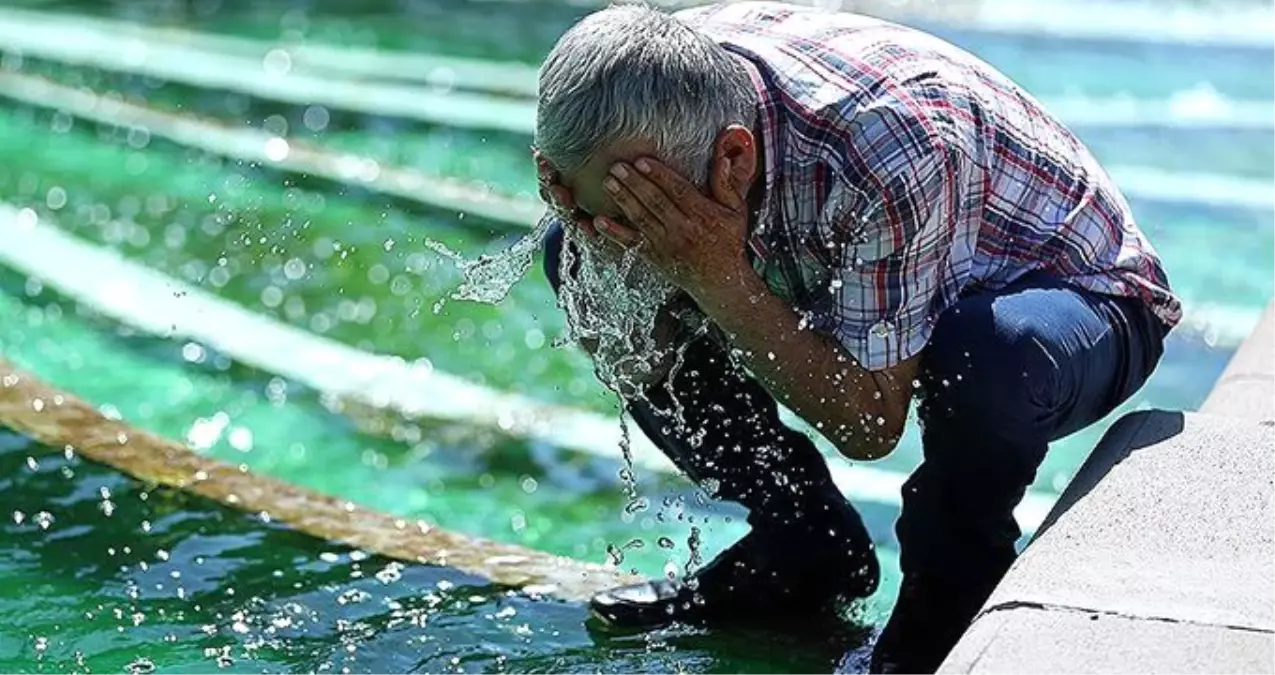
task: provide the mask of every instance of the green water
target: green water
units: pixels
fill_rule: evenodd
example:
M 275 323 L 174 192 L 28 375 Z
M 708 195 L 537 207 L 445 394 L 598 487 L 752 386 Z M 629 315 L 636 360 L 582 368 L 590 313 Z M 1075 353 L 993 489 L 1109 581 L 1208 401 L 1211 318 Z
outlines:
M 0 594 L 8 626 L 0 635 L 0 668 L 6 672 L 122 672 L 147 660 L 165 672 L 406 672 L 643 672 L 680 670 L 695 672 L 805 672 L 822 670 L 856 639 L 852 633 L 804 640 L 746 628 L 713 632 L 683 630 L 622 639 L 589 631 L 580 605 L 534 599 L 445 568 L 406 566 L 310 538 L 182 493 L 152 489 L 90 463 L 29 446 L 24 440 L 0 430 L 0 487 L 12 503 L 57 514 L 47 530 L 28 520 L 0 519 L 0 564 L 5 574 Z M 23 457 L 32 449 L 41 456 L 34 470 Z M 113 510 L 103 513 L 101 490 L 108 490 Z
M 8 434 L 0 437 L 0 487 L 23 522 L 4 516 L 0 555 L 0 669 L 8 671 L 119 671 L 143 656 L 165 671 L 209 671 L 228 647 L 227 669 L 259 671 L 611 671 L 770 672 L 827 670 L 843 648 L 862 644 L 862 635 L 809 630 L 807 643 L 774 631 L 675 631 L 627 640 L 588 632 L 581 607 L 514 597 L 450 570 L 411 566 L 388 585 L 373 576 L 388 563 L 313 540 L 188 496 L 155 489 Z M 513 234 L 492 225 L 318 181 L 299 179 L 0 100 L 0 200 L 34 208 L 62 228 L 261 313 L 361 348 L 431 361 L 441 370 L 545 400 L 614 412 L 580 353 L 549 346 L 563 324 L 538 268 L 501 307 L 435 303 L 459 281 L 455 272 L 420 244 L 428 236 L 470 255 L 507 245 Z M 147 429 L 181 440 L 204 420 L 224 419 L 227 426 L 205 453 L 374 508 L 429 520 L 456 530 L 601 562 L 608 544 L 629 546 L 624 565 L 649 575 L 686 562 L 691 525 L 702 528 L 710 555 L 744 532 L 738 509 L 704 502 L 681 481 L 639 474 L 639 490 L 654 506 L 634 516 L 624 514 L 617 464 L 531 443 L 494 445 L 473 439 L 442 440 L 428 428 L 407 442 L 364 435 L 303 388 L 185 345 L 138 336 L 11 272 L 0 272 L 0 354 Z M 312 39 L 534 62 L 579 11 L 542 4 L 423 4 L 406 14 L 379 3 L 279 14 L 226 2 L 215 12 L 142 3 L 112 6 L 111 12 L 244 35 L 302 31 Z M 152 103 L 262 127 L 287 120 L 290 134 L 445 176 L 488 182 L 503 192 L 528 195 L 533 187 L 524 138 L 440 128 L 333 111 L 321 133 L 304 129 L 303 109 L 85 70 L 54 68 L 46 72 L 81 85 L 145 93 Z M 1172 50 L 955 35 L 1046 97 L 1074 92 L 1161 97 L 1206 81 L 1226 96 L 1271 99 L 1271 79 L 1235 75 L 1271 67 L 1270 54 L 1202 49 L 1186 60 Z M 1134 202 L 1181 293 L 1190 300 L 1255 313 L 1271 295 L 1275 230 L 1271 213 Z M 1081 131 L 1104 160 L 1271 180 L 1270 132 Z M 1171 340 L 1164 364 L 1127 407 L 1195 408 L 1230 355 L 1230 346 L 1211 347 L 1209 332 L 1183 331 Z M 1062 488 L 1106 423 L 1058 442 L 1036 485 L 1053 493 Z M 866 613 L 870 623 L 889 607 L 895 583 L 891 506 L 862 504 L 890 576 Z M 905 473 L 919 458 L 914 429 L 898 452 L 877 466 Z M 117 508 L 108 518 L 98 506 L 105 486 Z M 46 531 L 33 520 L 43 510 L 55 517 Z M 677 542 L 671 551 L 655 545 L 662 536 Z

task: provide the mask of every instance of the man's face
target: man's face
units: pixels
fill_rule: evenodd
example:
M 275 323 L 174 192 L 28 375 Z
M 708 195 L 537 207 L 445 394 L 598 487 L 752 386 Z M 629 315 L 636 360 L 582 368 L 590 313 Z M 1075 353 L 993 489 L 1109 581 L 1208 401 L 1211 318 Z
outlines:
M 563 183 L 571 193 L 580 215 L 590 218 L 601 215 L 613 219 L 622 224 L 627 224 L 622 212 L 603 187 L 603 181 L 613 165 L 619 162 L 632 162 L 643 156 L 654 156 L 654 145 L 648 141 L 640 140 L 616 143 L 596 153 L 588 163 L 573 175 L 563 176 Z

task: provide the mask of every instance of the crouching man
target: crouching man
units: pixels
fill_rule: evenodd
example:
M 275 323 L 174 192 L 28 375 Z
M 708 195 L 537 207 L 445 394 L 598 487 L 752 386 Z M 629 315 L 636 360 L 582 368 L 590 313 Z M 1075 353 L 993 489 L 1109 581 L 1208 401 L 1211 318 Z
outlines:
M 1038 102 L 986 63 L 925 33 L 861 16 L 776 4 L 744 2 L 667 14 L 639 6 L 614 7 L 589 15 L 563 36 L 541 68 L 536 143 L 543 195 L 555 208 L 546 246 L 546 271 L 560 294 L 575 277 L 586 248 L 612 252 L 610 260 L 640 260 L 630 274 L 650 274 L 672 290 L 667 301 L 693 308 L 712 326 L 686 343 L 677 368 L 657 369 L 627 405 L 642 429 L 689 477 L 749 509 L 750 534 L 688 579 L 614 589 L 593 599 L 596 614 L 628 627 L 810 610 L 835 597 L 864 597 L 876 589 L 879 572 L 872 544 L 856 510 L 842 497 L 811 440 L 780 422 L 776 403 L 787 405 L 852 460 L 878 459 L 894 449 L 916 397 L 925 459 L 905 484 L 897 529 L 904 577 L 900 597 L 875 651 L 873 670 L 919 672 L 935 670 L 1013 560 L 1020 531 L 1012 514 L 1034 477 L 1050 442 L 1096 422 L 1140 388 L 1155 368 L 1180 310 L 1158 258 L 1111 179 L 1081 142 Z

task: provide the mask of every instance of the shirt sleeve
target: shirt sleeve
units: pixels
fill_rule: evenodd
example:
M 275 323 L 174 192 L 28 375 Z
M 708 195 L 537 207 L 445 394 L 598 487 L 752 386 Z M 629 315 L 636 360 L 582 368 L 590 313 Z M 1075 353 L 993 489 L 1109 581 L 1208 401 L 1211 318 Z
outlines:
M 816 327 L 836 338 L 863 367 L 874 371 L 892 367 L 918 354 L 928 341 L 937 315 L 955 300 L 952 293 L 950 260 L 956 237 L 959 198 L 956 159 L 927 120 L 900 112 L 894 105 L 860 111 L 850 126 L 851 148 L 830 197 L 854 206 L 828 223 L 841 242 L 838 267 L 833 270 L 827 307 L 816 319 Z

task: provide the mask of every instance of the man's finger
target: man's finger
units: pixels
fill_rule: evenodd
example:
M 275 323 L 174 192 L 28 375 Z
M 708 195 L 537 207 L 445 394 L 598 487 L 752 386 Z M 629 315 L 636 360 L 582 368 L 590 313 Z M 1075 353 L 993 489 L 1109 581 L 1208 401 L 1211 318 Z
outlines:
M 671 167 L 653 158 L 645 157 L 637 160 L 634 165 L 637 170 L 654 185 L 660 189 L 682 212 L 689 213 L 700 207 L 708 205 L 711 201 L 703 194 L 699 188 Z
M 599 232 L 593 219 L 583 217 L 575 219 L 575 224 L 582 234 L 591 239 L 599 236 Z
M 619 209 L 626 221 L 630 226 L 626 229 L 634 229 L 638 232 L 658 237 L 664 231 L 664 225 L 630 192 L 621 184 L 613 178 L 609 177 L 604 181 L 604 187 L 611 193 L 612 199 Z
M 560 185 L 549 185 L 548 191 L 555 205 L 565 210 L 571 210 L 575 208 L 573 196 L 568 189 Z
M 604 181 L 604 186 L 612 195 L 613 199 L 634 226 L 644 232 L 660 233 L 672 228 L 680 227 L 685 221 L 685 216 L 659 188 L 629 167 L 619 164 L 612 168 L 611 173 Z
M 611 219 L 599 215 L 591 221 L 597 232 L 611 241 L 625 248 L 630 248 L 641 243 L 642 235 L 636 230 L 626 227 Z

